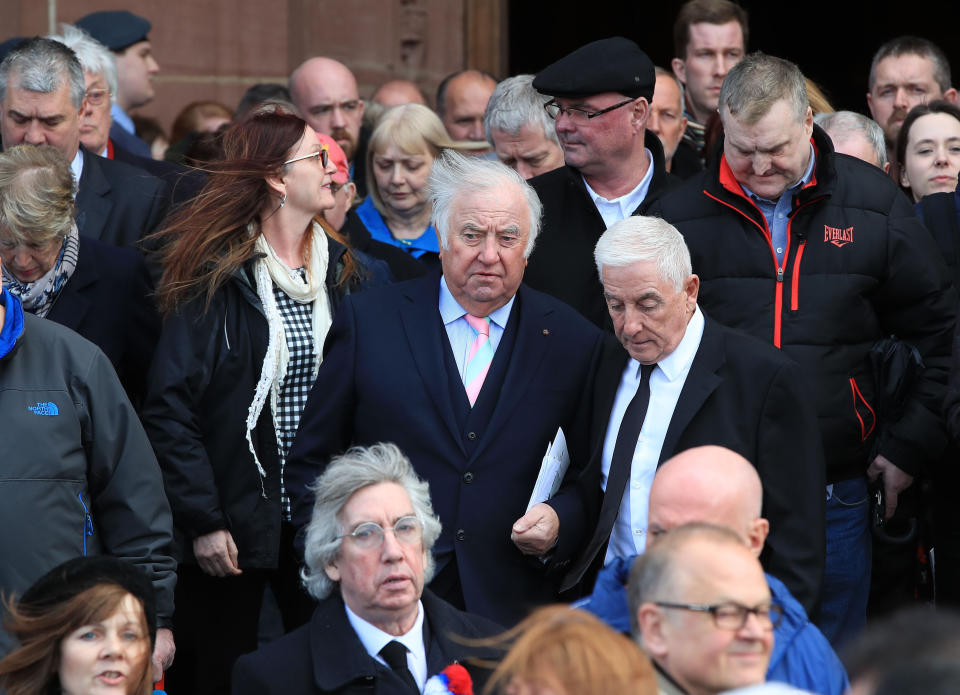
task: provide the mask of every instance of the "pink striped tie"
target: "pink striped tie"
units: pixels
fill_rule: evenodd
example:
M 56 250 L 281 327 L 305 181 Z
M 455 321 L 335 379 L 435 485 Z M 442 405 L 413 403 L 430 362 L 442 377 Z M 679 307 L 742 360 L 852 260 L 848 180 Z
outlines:
M 493 349 L 489 341 L 489 318 L 465 314 L 464 318 L 475 332 L 476 336 L 472 344 L 466 361 L 464 382 L 466 391 L 471 407 L 474 405 L 481 389 L 493 358 Z

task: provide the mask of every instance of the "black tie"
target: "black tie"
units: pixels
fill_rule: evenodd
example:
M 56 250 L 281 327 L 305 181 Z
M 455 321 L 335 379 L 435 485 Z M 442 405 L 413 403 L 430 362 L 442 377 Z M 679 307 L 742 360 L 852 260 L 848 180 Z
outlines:
M 382 657 L 391 668 L 396 675 L 415 693 L 419 695 L 420 691 L 414 678 L 407 665 L 407 647 L 401 643 L 394 640 L 385 645 L 379 652 Z
M 600 528 L 612 529 L 619 510 L 626 485 L 630 477 L 633 457 L 649 403 L 650 393 L 650 376 L 656 364 L 641 366 L 641 381 L 634 396 L 626 409 L 619 429 L 611 462 L 608 480 L 605 492 L 603 510 L 599 524 Z

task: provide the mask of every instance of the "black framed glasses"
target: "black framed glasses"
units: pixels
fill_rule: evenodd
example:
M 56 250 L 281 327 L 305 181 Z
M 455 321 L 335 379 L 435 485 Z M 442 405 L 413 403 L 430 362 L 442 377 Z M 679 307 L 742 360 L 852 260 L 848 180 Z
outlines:
M 557 119 L 560 115 L 565 114 L 575 121 L 584 122 L 634 102 L 637 99 L 628 99 L 605 108 L 595 111 L 589 111 L 585 109 L 574 107 L 563 107 L 554 99 L 544 104 L 544 108 L 550 118 Z
M 750 607 L 734 602 L 726 602 L 712 605 L 664 602 L 655 602 L 655 605 L 665 608 L 710 613 L 717 628 L 728 630 L 741 630 L 746 623 L 748 615 L 753 614 L 764 629 L 774 629 L 780 624 L 783 614 L 781 606 L 774 604 L 769 604 Z
M 385 536 L 386 529 L 375 522 L 365 522 L 360 524 L 350 533 L 337 536 L 337 540 L 350 537 L 357 546 L 364 550 L 371 550 L 382 546 Z M 422 540 L 422 524 L 416 516 L 404 516 L 397 520 L 390 529 L 399 543 L 406 545 L 415 545 Z
M 316 158 L 325 170 L 329 162 L 329 149 L 328 145 L 322 145 L 319 151 L 293 158 L 284 162 L 283 165 L 289 165 L 296 162 L 312 158 Z

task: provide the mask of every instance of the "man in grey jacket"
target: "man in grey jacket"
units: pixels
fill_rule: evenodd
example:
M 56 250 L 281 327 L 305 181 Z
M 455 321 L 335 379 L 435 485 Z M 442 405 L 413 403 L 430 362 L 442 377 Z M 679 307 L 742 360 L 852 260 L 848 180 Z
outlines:
M 4 290 L 0 292 L 0 520 L 5 530 L 0 536 L 0 590 L 7 596 L 18 596 L 48 570 L 66 560 L 80 555 L 109 554 L 140 566 L 151 579 L 156 592 L 158 625 L 154 662 L 156 679 L 172 661 L 175 648 L 171 629 L 176 565 L 171 555 L 172 521 L 158 466 L 152 448 L 109 360 L 97 347 L 67 328 L 24 312 L 18 299 Z M 0 630 L 0 656 L 13 646 L 11 636 Z

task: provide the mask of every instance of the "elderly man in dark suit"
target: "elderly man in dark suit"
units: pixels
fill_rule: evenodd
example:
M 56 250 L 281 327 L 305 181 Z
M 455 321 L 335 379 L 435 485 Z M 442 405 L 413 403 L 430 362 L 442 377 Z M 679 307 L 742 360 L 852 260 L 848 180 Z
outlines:
M 347 297 L 340 306 L 327 339 L 324 360 L 309 399 L 283 476 L 294 503 L 293 524 L 304 525 L 307 486 L 330 459 L 350 445 L 392 440 L 400 446 L 430 485 L 444 531 L 437 544 L 438 574 L 431 587 L 446 600 L 506 625 L 518 621 L 531 606 L 554 600 L 553 585 L 543 574 L 568 562 L 585 534 L 586 511 L 580 491 L 571 485 L 546 502 L 527 509 L 545 450 L 562 425 L 570 452 L 570 479 L 585 460 L 582 443 L 572 436 L 577 407 L 587 386 L 592 358 L 600 343 L 600 332 L 565 304 L 520 285 L 527 258 L 534 245 L 540 217 L 540 201 L 519 174 L 500 163 L 448 153 L 434 163 L 430 181 L 433 221 L 440 237 L 442 273 Z
M 773 527 L 763 558 L 767 570 L 781 578 L 808 611 L 816 606 L 824 563 L 825 526 L 824 463 L 811 399 L 802 386 L 797 365 L 768 345 L 713 322 L 696 306 L 700 279 L 691 272 L 690 255 L 680 233 L 662 219 L 637 216 L 620 221 L 604 233 L 596 247 L 595 260 L 618 341 L 609 339 L 604 349 L 594 387 L 589 438 L 593 455 L 583 484 L 602 495 L 599 517 L 592 539 L 563 582 L 570 588 L 602 563 L 644 551 L 647 532 L 647 502 L 653 477 L 660 463 L 684 449 L 711 444 L 723 446 L 741 454 L 756 467 L 763 485 L 764 515 Z
M 266 694 L 375 692 L 381 695 L 414 695 L 423 691 L 427 679 L 454 663 L 464 660 L 478 693 L 486 672 L 474 666 L 468 657 L 490 657 L 489 651 L 465 645 L 464 640 L 489 637 L 501 631 L 495 623 L 459 611 L 423 587 L 435 571 L 431 550 L 441 531 L 439 519 L 433 513 L 428 484 L 417 477 L 408 459 L 394 444 L 378 444 L 353 448 L 332 462 L 316 482 L 316 501 L 306 535 L 306 588 L 320 602 L 309 624 L 237 661 L 233 674 L 233 694 Z
M 86 91 L 83 70 L 73 51 L 57 41 L 34 37 L 18 45 L 0 64 L 0 132 L 5 149 L 24 143 L 33 145 L 46 144 L 56 147 L 70 163 L 77 186 L 76 201 L 76 219 L 80 234 L 119 246 L 134 244 L 157 225 L 164 215 L 168 194 L 164 184 L 140 169 L 99 157 L 80 146 L 80 115 L 83 111 Z
M 677 179 L 666 171 L 663 148 L 657 136 L 647 129 L 655 83 L 654 65 L 636 43 L 620 36 L 591 42 L 542 70 L 533 81 L 534 90 L 554 98 L 544 106 L 555 122 L 556 133 L 564 153 L 565 166 L 530 180 L 544 204 L 543 236 L 531 260 L 525 279 L 530 286 L 563 300 L 601 328 L 610 325 L 592 262 L 593 248 L 601 233 L 615 222 L 636 213 L 642 203 L 651 201 Z

